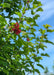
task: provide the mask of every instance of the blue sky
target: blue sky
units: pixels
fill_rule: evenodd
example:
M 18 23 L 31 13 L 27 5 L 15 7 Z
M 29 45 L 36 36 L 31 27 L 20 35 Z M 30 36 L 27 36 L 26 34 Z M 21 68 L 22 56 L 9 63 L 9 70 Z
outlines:
M 42 2 L 43 6 L 41 7 L 45 10 L 44 11 L 40 13 L 40 17 L 37 21 L 37 22 L 40 26 L 44 24 L 48 24 L 52 26 L 52 29 L 54 29 L 54 0 L 38 0 Z M 54 57 L 54 46 L 50 44 L 47 44 L 48 48 L 44 51 L 47 52 L 50 56 L 50 58 L 46 57 L 44 57 L 42 61 L 39 63 L 43 64 L 43 65 L 48 67 L 50 69 L 48 70 L 52 72 L 52 68 Z M 48 34 L 48 39 L 52 41 L 53 43 L 54 41 L 54 32 L 50 34 Z M 43 70 L 41 69 L 39 70 L 43 72 Z

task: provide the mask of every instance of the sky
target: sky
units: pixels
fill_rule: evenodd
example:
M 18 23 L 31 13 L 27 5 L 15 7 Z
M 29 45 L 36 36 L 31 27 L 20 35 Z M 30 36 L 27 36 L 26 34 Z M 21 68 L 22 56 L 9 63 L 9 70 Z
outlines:
M 40 13 L 40 17 L 37 21 L 37 22 L 39 25 L 40 26 L 44 24 L 44 25 L 47 24 L 51 25 L 53 30 L 54 28 L 54 0 L 38 0 L 42 2 L 43 6 L 42 7 L 44 11 Z M 54 59 L 54 46 L 50 44 L 47 44 L 47 47 L 49 48 L 45 49 L 45 53 L 46 51 L 50 56 L 50 58 L 46 57 L 43 58 L 43 61 L 42 59 L 40 63 L 46 67 L 47 66 L 48 67 L 50 72 L 52 72 L 52 67 Z M 54 42 L 54 32 L 49 34 L 48 35 L 48 39 L 53 42 Z M 44 70 L 40 69 L 41 72 L 44 72 L 42 71 Z

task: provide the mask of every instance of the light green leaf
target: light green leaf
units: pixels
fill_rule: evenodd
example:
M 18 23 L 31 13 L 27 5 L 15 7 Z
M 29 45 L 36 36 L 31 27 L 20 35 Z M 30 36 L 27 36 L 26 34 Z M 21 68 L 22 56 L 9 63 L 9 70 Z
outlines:
M 40 6 L 36 11 L 38 12 L 39 11 L 43 11 L 43 10 Z
M 22 16 L 21 12 L 15 12 L 20 18 Z
M 8 3 L 4 3 L 0 5 L 3 6 L 5 8 L 10 8 L 10 4 Z

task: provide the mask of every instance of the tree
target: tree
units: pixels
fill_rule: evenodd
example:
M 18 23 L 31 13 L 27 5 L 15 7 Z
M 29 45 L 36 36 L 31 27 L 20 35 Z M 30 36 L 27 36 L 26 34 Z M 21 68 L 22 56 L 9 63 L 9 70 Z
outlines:
M 54 62 L 53 60 L 53 64 L 52 68 L 53 72 L 50 72 L 48 68 L 49 67 L 45 67 L 44 74 L 47 75 L 54 75 Z
M 36 28 L 34 28 L 39 26 L 36 22 L 36 21 L 40 15 L 38 14 L 36 14 L 36 12 L 43 11 L 43 9 L 41 7 L 42 5 L 40 1 L 34 0 L 0 0 L 0 73 L 3 73 L 3 75 L 26 75 L 26 72 L 33 73 L 35 72 L 40 73 L 39 71 L 35 66 L 34 68 L 34 63 L 37 63 L 36 66 L 39 66 L 44 69 L 44 67 L 40 64 L 39 63 L 41 59 L 42 61 L 42 56 L 46 56 L 50 57 L 49 56 L 46 52 L 45 54 L 43 53 L 40 54 L 39 51 L 40 53 L 40 49 L 44 50 L 46 50 L 44 49 L 48 47 L 43 44 L 45 43 L 49 43 L 54 44 L 54 43 L 48 40 L 47 36 L 47 32 L 53 32 L 54 30 L 49 29 L 50 25 L 47 24 L 42 26 L 46 29 L 42 29 L 42 28 L 37 31 L 39 31 L 41 36 L 36 36 Z M 25 15 L 27 10 L 28 12 L 30 9 L 32 17 L 28 17 Z M 34 40 L 35 42 L 32 41 Z M 12 42 L 13 40 L 13 44 Z
M 44 75 L 48 75 L 49 70 L 48 69 L 46 66 L 44 73 L 46 74 Z

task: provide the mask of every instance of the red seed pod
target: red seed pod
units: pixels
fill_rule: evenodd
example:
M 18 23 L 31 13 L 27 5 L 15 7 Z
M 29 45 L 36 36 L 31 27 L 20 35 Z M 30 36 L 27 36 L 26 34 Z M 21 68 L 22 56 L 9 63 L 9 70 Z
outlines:
M 29 3 L 29 0 L 26 2 Z
M 20 29 L 19 31 L 19 25 L 16 21 L 16 24 L 14 24 L 14 28 L 12 28 L 12 31 L 14 31 L 14 33 L 18 35 L 21 31 Z
M 27 41 L 29 41 L 29 38 L 27 38 Z

